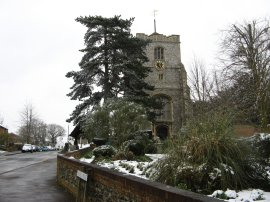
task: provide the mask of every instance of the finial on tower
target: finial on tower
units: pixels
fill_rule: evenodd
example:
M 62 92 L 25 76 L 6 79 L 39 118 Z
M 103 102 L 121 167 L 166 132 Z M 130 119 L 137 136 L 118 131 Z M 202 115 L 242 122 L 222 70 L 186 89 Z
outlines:
M 156 33 L 156 18 L 155 20 L 156 14 L 158 10 L 154 10 L 154 33 Z

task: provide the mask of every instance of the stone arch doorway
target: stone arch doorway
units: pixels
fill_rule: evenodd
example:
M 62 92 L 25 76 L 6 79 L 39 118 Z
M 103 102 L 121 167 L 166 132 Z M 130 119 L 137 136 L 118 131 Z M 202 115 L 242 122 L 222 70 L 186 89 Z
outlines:
M 158 125 L 156 128 L 156 135 L 162 140 L 168 139 L 167 138 L 169 135 L 169 127 L 166 125 Z

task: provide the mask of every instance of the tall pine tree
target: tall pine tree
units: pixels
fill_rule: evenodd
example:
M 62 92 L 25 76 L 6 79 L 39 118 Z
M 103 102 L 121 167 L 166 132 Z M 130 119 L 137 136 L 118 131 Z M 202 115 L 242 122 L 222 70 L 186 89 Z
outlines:
M 136 102 L 142 104 L 149 109 L 154 106 L 155 101 L 151 99 L 147 93 L 155 88 L 144 81 L 151 69 L 142 65 L 149 60 L 148 59 L 144 51 L 149 42 L 135 37 L 130 32 L 130 28 L 134 19 L 134 18 L 124 20 L 120 18 L 122 16 L 116 16 L 112 18 L 106 18 L 99 16 L 89 16 L 87 17 L 80 17 L 75 20 L 88 27 L 84 38 L 85 48 L 81 50 L 84 54 L 79 65 L 81 69 L 80 71 L 71 71 L 66 74 L 66 77 L 73 78 L 75 84 L 71 87 L 71 91 L 68 95 L 73 100 L 77 100 L 82 101 L 76 107 L 68 121 L 73 121 L 77 123 L 84 117 L 85 111 L 91 107 L 99 105 L 103 99 L 105 103 L 109 98 L 123 97 Z

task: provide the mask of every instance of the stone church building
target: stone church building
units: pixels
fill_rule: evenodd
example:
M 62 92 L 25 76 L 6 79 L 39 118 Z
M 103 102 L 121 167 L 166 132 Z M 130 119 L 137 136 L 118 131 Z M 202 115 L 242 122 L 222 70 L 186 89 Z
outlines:
M 151 41 L 151 43 L 147 46 L 146 51 L 149 61 L 144 65 L 151 67 L 152 71 L 146 79 L 151 84 L 155 86 L 155 90 L 153 91 L 151 96 L 157 96 L 162 99 L 165 105 L 161 112 L 161 115 L 156 118 L 155 122 L 152 123 L 152 129 L 153 133 L 163 139 L 170 137 L 179 133 L 189 113 L 190 105 L 190 90 L 187 84 L 187 74 L 184 66 L 181 61 L 180 36 L 176 35 L 167 36 L 154 32 L 153 34 L 149 35 L 141 33 L 137 33 L 135 37 Z

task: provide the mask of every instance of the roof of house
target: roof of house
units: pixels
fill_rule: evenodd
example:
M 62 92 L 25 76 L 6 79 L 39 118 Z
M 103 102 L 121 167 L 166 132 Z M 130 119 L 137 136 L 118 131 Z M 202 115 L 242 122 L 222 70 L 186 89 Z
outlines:
M 8 129 L 0 125 L 0 127 L 1 129 L 8 130 Z
M 81 129 L 80 124 L 77 124 L 73 130 L 70 134 L 69 136 L 76 138 L 79 138 L 83 133 L 83 131 Z
M 21 137 L 16 134 L 14 133 L 9 133 L 9 135 L 16 138 L 20 138 Z

